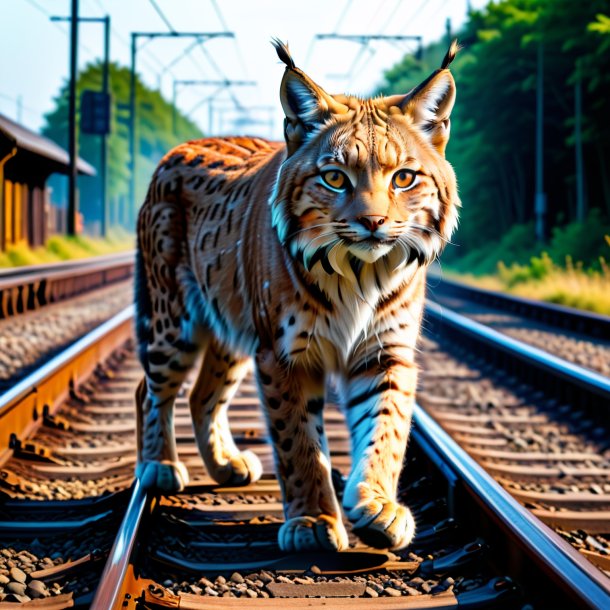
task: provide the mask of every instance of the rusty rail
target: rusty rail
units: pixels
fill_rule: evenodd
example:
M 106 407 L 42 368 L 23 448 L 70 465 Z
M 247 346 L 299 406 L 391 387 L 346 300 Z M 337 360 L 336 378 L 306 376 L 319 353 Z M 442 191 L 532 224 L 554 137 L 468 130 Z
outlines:
M 133 306 L 130 306 L 82 338 L 0 396 L 0 419 L 2 423 L 0 431 L 0 466 L 10 457 L 11 445 L 15 439 L 30 435 L 40 424 L 45 414 L 53 414 L 72 389 L 92 374 L 98 364 L 104 360 L 119 346 L 131 337 L 132 331 Z

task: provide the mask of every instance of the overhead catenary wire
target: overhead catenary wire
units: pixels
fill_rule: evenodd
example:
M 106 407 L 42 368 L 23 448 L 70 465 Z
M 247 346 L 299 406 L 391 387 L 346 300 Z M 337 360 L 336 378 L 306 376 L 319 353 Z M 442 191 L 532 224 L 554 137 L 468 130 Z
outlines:
M 128 50 L 130 50 L 130 44 L 125 37 L 124 37 L 118 32 L 113 23 L 111 23 L 111 35 L 115 41 L 116 41 L 121 45 Z M 159 76 L 159 69 L 144 57 L 140 59 L 141 63 L 149 70 Z M 97 6 L 102 13 L 107 15 L 111 13 L 103 3 L 102 0 L 89 0 Z M 139 49 L 144 51 L 145 53 L 163 69 L 163 65 L 160 59 L 150 52 L 149 49 Z
M 198 46 L 214 70 L 221 79 L 225 80 L 229 80 L 225 74 L 214 60 L 204 44 L 203 37 L 200 39 L 196 39 L 196 46 Z M 171 33 L 177 33 L 171 22 L 156 2 L 155 0 L 149 0 L 150 3 L 154 8 L 159 17 L 163 20 L 165 24 Z M 242 107 L 239 101 L 232 91 L 228 90 L 234 104 L 238 107 Z
M 333 33 L 337 33 L 351 7 L 353 0 L 347 0 L 332 31 Z M 311 40 L 306 53 L 303 65 L 307 68 L 316 42 L 316 37 L 314 36 Z
M 65 27 L 60 23 L 55 21 L 51 21 L 50 20 L 53 15 L 45 8 L 40 3 L 35 0 L 26 0 L 28 3 L 42 14 L 49 19 L 50 23 L 51 23 L 60 31 L 67 37 L 69 37 L 69 33 Z M 81 42 L 79 45 L 79 47 L 94 59 L 99 55 L 89 47 Z
M 200 41 L 196 38 L 191 44 L 165 66 L 161 72 L 159 76 L 163 76 L 166 72 L 171 71 L 171 68 L 175 66 L 192 53 L 195 48 L 199 45 Z
M 372 61 L 375 53 L 370 53 L 363 63 L 358 66 L 358 63 L 364 54 L 364 49 L 369 47 L 369 43 L 367 40 L 363 45 L 353 62 L 348 71 L 348 76 L 347 87 L 349 87 L 354 80 L 356 67 L 361 71 Z M 421 16 L 422 10 L 429 4 L 430 0 L 423 0 L 409 16 L 409 19 L 397 32 L 403 32 L 407 29 L 413 31 L 413 25 L 417 19 Z M 390 12 L 389 16 L 379 28 L 378 34 L 383 34 L 386 29 L 390 26 L 396 15 L 396 11 L 402 3 L 398 0 Z M 395 40 L 393 45 L 397 46 Z
M 248 77 L 249 72 L 238 39 L 234 38 L 233 40 L 235 45 L 237 57 L 245 77 Z M 226 31 L 231 31 L 227 23 L 216 0 L 211 0 L 212 5 L 215 11 L 220 22 L 222 28 Z
M 163 20 L 166 25 L 171 32 L 175 32 L 174 28 L 173 27 L 157 3 L 156 0 L 149 0 L 150 3 L 153 7 L 157 13 L 159 17 Z

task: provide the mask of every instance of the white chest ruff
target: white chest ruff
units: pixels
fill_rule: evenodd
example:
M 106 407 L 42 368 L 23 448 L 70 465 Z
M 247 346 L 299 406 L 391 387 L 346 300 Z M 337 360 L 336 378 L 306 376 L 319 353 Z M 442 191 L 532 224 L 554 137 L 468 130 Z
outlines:
M 333 311 L 329 313 L 320 312 L 307 316 L 300 315 L 295 326 L 298 332 L 285 336 L 286 352 L 293 354 L 295 360 L 303 363 L 312 362 L 323 366 L 326 371 L 344 370 L 348 366 L 352 356 L 361 343 L 377 333 L 378 305 L 384 298 L 399 289 L 413 274 L 416 269 L 414 264 L 413 269 L 404 267 L 392 273 L 377 270 L 376 276 L 370 268 L 361 274 L 359 282 L 354 283 L 355 278 L 346 278 L 336 274 L 323 276 L 319 284 L 333 305 Z M 308 334 L 306 343 L 303 343 L 305 332 L 299 329 L 306 327 Z

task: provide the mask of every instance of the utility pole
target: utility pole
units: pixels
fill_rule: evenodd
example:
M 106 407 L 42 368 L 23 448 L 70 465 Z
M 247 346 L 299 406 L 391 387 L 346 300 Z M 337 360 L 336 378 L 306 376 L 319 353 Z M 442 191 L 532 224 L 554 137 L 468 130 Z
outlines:
M 107 187 L 107 157 L 108 135 L 106 132 L 101 138 L 100 155 L 100 197 L 102 206 L 101 223 L 101 232 L 102 236 L 106 236 L 109 221 L 108 216 Z M 110 62 L 110 35 L 111 23 L 110 16 L 106 15 L 105 17 L 76 17 L 77 23 L 84 22 L 95 22 L 104 24 L 104 60 L 102 76 L 102 91 L 110 100 L 110 86 L 109 82 Z M 49 19 L 54 22 L 67 21 L 73 21 L 72 17 L 63 17 L 53 16 Z
M 78 212 L 77 168 L 78 145 L 77 140 L 76 117 L 76 91 L 77 69 L 78 29 L 78 11 L 79 9 L 78 0 L 71 0 L 70 54 L 70 75 L 69 98 L 69 139 L 69 197 L 67 215 L 67 234 L 71 236 L 76 236 L 76 216 Z
M 543 163 L 544 157 L 544 138 L 543 121 L 544 101 L 543 97 L 544 93 L 543 81 L 544 75 L 544 49 L 542 40 L 538 41 L 537 56 L 536 108 L 536 154 L 535 177 L 535 225 L 536 241 L 543 243 L 546 237 L 546 215 L 547 207 L 546 194 L 544 191 L 544 167 Z
M 574 132 L 575 146 L 576 194 L 576 218 L 580 223 L 584 220 L 586 212 L 586 205 L 584 193 L 584 180 L 583 163 L 582 140 L 582 98 L 581 67 L 580 62 L 577 58 L 576 63 L 576 76 L 574 88 L 575 120 Z
M 233 32 L 214 32 L 210 33 L 202 32 L 181 32 L 172 31 L 168 32 L 131 32 L 131 66 L 130 85 L 129 118 L 130 183 L 129 194 L 129 209 L 130 225 L 134 227 L 135 221 L 136 199 L 137 144 L 136 121 L 137 108 L 136 77 L 137 43 L 139 38 L 149 39 L 166 38 L 181 38 L 188 37 L 196 39 L 203 43 L 210 39 L 222 37 L 231 38 L 235 36 Z
M 179 86 L 215 86 L 220 88 L 220 90 L 234 86 L 256 86 L 258 82 L 247 80 L 231 80 L 227 79 L 223 80 L 210 80 L 205 79 L 201 80 L 174 80 L 173 85 L 172 123 L 173 134 L 177 136 L 177 92 Z M 211 127 L 210 129 L 210 136 L 211 134 Z
M 108 197 L 107 193 L 108 189 L 108 133 L 101 135 L 101 157 L 100 161 L 101 169 L 101 201 L 102 205 L 101 226 L 101 235 L 106 238 L 109 225 L 109 212 Z M 110 31 L 111 27 L 110 16 L 106 15 L 104 19 L 104 64 L 102 90 L 110 101 Z
M 445 25 L 446 34 L 447 46 L 451 45 L 452 39 L 452 31 L 451 18 L 447 17 Z

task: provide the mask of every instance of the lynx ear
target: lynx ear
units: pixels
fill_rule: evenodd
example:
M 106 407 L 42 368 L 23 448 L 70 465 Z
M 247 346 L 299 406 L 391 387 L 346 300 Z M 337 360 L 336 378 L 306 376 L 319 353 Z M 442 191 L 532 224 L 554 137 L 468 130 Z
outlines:
M 348 107 L 338 102 L 314 82 L 301 70 L 297 68 L 291 56 L 287 45 L 274 38 L 272 42 L 280 59 L 287 65 L 280 87 L 280 99 L 285 114 L 284 131 L 289 154 L 293 153 L 305 138 L 307 134 L 313 131 L 333 114 L 342 114 L 348 111 Z
M 388 104 L 400 107 L 404 114 L 409 115 L 412 119 L 413 123 L 430 143 L 443 155 L 449 138 L 450 128 L 450 115 L 455 101 L 456 93 L 455 83 L 448 66 L 453 60 L 460 47 L 454 39 L 440 67 L 422 83 L 403 97 L 395 96 L 386 100 Z

